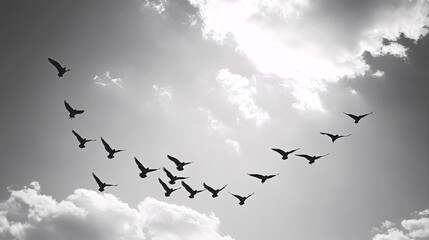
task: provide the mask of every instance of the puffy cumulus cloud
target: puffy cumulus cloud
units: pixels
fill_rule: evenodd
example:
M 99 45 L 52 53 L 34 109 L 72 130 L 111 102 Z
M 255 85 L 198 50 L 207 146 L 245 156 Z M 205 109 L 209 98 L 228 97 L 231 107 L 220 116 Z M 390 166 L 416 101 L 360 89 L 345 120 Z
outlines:
M 375 231 L 380 231 L 373 238 L 373 240 L 415 240 L 429 237 L 429 218 L 423 216 L 429 213 L 429 210 L 423 210 L 425 211 L 415 212 L 413 218 L 402 220 L 400 223 L 400 225 L 403 229 L 396 228 L 394 223 L 387 220 L 383 222 L 381 228 L 374 228 Z
M 270 118 L 269 114 L 257 105 L 254 97 L 257 93 L 256 87 L 247 78 L 240 75 L 231 73 L 228 69 L 222 69 L 217 73 L 216 79 L 227 93 L 228 99 L 232 104 L 237 105 L 240 116 L 246 120 L 254 120 L 256 125 L 260 125 L 268 121 Z
M 93 79 L 94 83 L 97 85 L 105 87 L 112 86 L 116 86 L 122 89 L 124 89 L 123 84 L 122 86 L 123 80 L 120 78 L 114 78 L 111 76 L 109 71 L 106 71 L 103 75 L 97 76 L 99 75 L 95 75 Z
M 285 80 L 284 86 L 288 87 L 298 102 L 293 105 L 299 109 L 324 110 L 318 93 L 325 91 L 325 85 L 342 79 L 365 75 L 370 68 L 363 57 L 363 53 L 367 51 L 376 56 L 388 54 L 405 59 L 407 55 L 407 48 L 396 41 L 400 38 L 405 37 L 415 41 L 427 34 L 429 8 L 427 0 L 380 0 L 376 1 L 312 0 L 238 0 L 234 1 L 226 0 L 188 0 L 193 6 L 197 7 L 202 21 L 202 34 L 207 38 L 215 40 L 221 44 L 231 38 L 237 43 L 237 51 L 245 54 L 257 66 L 258 70 L 264 73 L 274 73 Z
M 137 208 L 133 208 L 111 194 L 104 194 L 84 189 L 78 189 L 64 200 L 59 202 L 49 196 L 41 194 L 37 183 L 33 183 L 30 187 L 19 190 L 10 190 L 10 198 L 0 203 L 0 239 L 9 240 L 55 240 L 60 239 L 67 240 L 84 239 L 99 240 L 135 240 L 178 239 L 197 240 L 201 239 L 218 240 L 233 240 L 228 236 L 222 236 L 217 232 L 219 225 L 219 219 L 213 214 L 208 215 L 200 213 L 187 207 L 162 202 L 152 198 L 147 198 L 138 204 Z

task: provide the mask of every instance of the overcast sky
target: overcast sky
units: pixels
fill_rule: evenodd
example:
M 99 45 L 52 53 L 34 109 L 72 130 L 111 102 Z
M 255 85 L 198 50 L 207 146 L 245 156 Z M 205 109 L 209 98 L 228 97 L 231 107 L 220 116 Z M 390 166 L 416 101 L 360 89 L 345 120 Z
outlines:
M 94 240 L 139 239 L 334 240 L 412 240 L 429 239 L 429 160 L 427 156 L 429 111 L 429 35 L 429 2 L 424 0 L 293 0 L 289 1 L 271 0 L 174 0 L 82 1 L 42 0 L 38 1 L 8 1 L 0 6 L 0 71 L 1 75 L 0 174 L 0 238 L 7 240 L 89 239 Z M 162 170 L 149 174 L 147 179 L 140 179 L 134 156 L 149 168 L 165 167 L 177 175 L 190 177 L 185 182 L 199 190 L 204 182 L 216 188 L 229 184 L 215 200 L 206 191 L 189 200 L 187 191 L 181 189 L 166 198 L 157 178 L 168 179 Z M 296 149 L 302 154 L 317 155 L 330 154 L 311 165 L 304 159 L 292 155 L 285 161 L 269 148 Z M 91 172 L 95 172 L 103 181 L 120 184 L 100 194 Z M 60 79 L 47 57 L 57 60 L 71 70 Z M 112 147 L 125 150 L 109 160 L 100 140 L 102 136 Z M 63 100 L 86 112 L 70 120 Z M 167 154 L 192 163 L 178 173 Z M 97 140 L 80 149 L 72 128 L 83 136 Z M 263 184 L 246 173 L 280 174 Z M 333 143 L 320 131 L 352 135 Z M 357 114 L 375 112 L 357 124 L 342 111 Z M 242 207 L 228 191 L 241 195 L 255 193 Z

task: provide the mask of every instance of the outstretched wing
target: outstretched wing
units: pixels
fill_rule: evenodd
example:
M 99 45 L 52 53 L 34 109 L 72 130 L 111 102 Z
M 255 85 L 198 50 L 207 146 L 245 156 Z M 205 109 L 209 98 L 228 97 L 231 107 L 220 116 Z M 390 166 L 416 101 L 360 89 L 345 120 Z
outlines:
M 359 116 L 359 118 L 362 118 L 367 116 L 373 113 L 373 111 L 369 112 L 371 113 L 367 113 Z
M 135 162 L 140 170 L 142 171 L 146 171 L 146 168 L 139 162 L 141 161 L 137 161 L 139 160 L 135 157 L 134 158 Z
M 170 179 L 174 179 L 175 177 L 173 174 L 164 167 L 163 168 L 164 171 Z
M 118 186 L 118 184 L 106 184 L 105 186 L 107 187 L 108 186 Z
M 64 99 L 64 104 L 68 112 L 70 113 L 74 112 L 74 110 Z
M 333 134 L 322 132 L 320 132 L 320 134 L 328 136 L 331 138 L 335 137 L 334 136 Z
M 48 60 L 59 72 L 63 70 L 63 67 L 56 61 L 50 58 L 48 58 Z
M 355 115 L 349 113 L 343 112 L 344 114 L 350 117 L 355 120 L 359 119 L 359 117 Z
M 92 173 L 95 180 L 99 186 L 100 187 L 104 186 L 103 182 L 93 173 Z
M 84 140 L 78 133 L 73 130 L 72 129 L 72 133 L 75 135 L 79 142 L 83 142 Z
M 292 150 L 287 152 L 287 154 L 290 154 L 295 152 L 301 149 L 299 148 Z
M 190 186 L 183 181 L 181 183 L 184 188 L 190 193 L 193 193 L 194 191 Z
M 74 110 L 75 114 L 80 114 L 84 113 L 84 110 Z
M 259 179 L 263 179 L 265 177 L 263 175 L 259 174 L 249 174 L 248 172 L 248 175 Z
M 271 148 L 272 150 L 282 155 L 282 156 L 287 155 L 287 153 L 281 149 L 273 148 Z
M 151 172 L 159 170 L 161 168 L 157 168 L 153 169 L 149 168 L 148 170 L 147 168 L 147 172 Z
M 235 197 L 241 201 L 244 201 L 245 199 L 245 198 L 239 195 L 234 194 L 230 192 L 229 192 L 231 195 Z
M 181 164 L 182 164 L 178 159 L 169 155 L 167 155 L 168 159 L 169 159 L 174 162 L 177 166 Z
M 327 154 L 319 156 L 319 158 L 324 157 L 329 155 L 329 153 L 327 153 Z
M 113 151 L 112 149 L 105 140 L 101 137 L 101 140 L 105 148 L 105 150 L 109 152 L 109 153 Z
M 267 179 L 273 178 L 274 177 L 280 174 L 278 172 L 277 174 L 269 175 L 268 174 Z
M 311 160 L 311 156 L 304 154 L 295 154 L 296 156 L 303 157 L 309 160 L 310 158 Z
M 245 199 L 246 199 L 253 195 L 254 193 L 253 191 L 253 193 L 245 197 Z
M 169 191 L 170 189 L 159 177 L 158 179 L 159 181 L 162 186 L 165 190 L 165 191 Z
M 208 191 L 212 193 L 216 192 L 216 190 L 204 183 L 203 184 L 204 188 L 208 190 Z
M 346 135 L 342 135 L 338 136 L 341 138 L 344 137 L 348 137 L 352 135 L 350 134 Z
M 227 183 L 225 186 L 217 190 L 219 191 L 219 192 L 226 188 L 228 185 Z

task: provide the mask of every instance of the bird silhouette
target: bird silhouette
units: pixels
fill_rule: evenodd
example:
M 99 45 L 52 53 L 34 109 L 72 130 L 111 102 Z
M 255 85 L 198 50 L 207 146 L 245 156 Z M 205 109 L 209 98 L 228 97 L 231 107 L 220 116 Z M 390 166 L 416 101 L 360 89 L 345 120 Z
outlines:
M 369 112 L 371 113 L 368 113 L 360 115 L 356 115 L 344 112 L 343 113 L 348 116 L 352 118 L 353 120 L 354 118 L 354 123 L 356 124 L 363 118 L 373 113 L 373 111 Z
M 204 183 L 203 184 L 204 188 L 208 190 L 211 194 L 212 192 L 212 197 L 215 198 L 217 197 L 219 192 L 223 190 L 228 184 L 227 184 L 223 187 L 219 189 L 215 189 L 211 187 Z
M 64 100 L 64 104 L 66 108 L 69 113 L 69 117 L 70 119 L 75 118 L 75 115 L 84 113 L 84 110 L 80 110 L 74 109 Z
M 331 133 L 320 132 L 320 134 L 325 135 L 331 138 L 333 144 L 337 139 L 341 138 L 346 137 L 348 137 L 352 135 L 350 134 L 346 135 L 330 134 Z
M 286 152 L 281 149 L 274 148 L 270 148 L 274 151 L 280 154 L 281 156 L 282 154 L 282 159 L 284 160 L 288 159 L 288 155 L 295 152 L 296 151 L 300 150 L 300 148 L 299 148 L 289 151 Z
M 193 189 L 187 184 L 183 181 L 181 183 L 182 185 L 186 190 L 187 191 L 190 193 L 189 198 L 192 198 L 190 199 L 194 198 L 194 196 L 198 193 L 205 191 L 205 189 L 199 190 L 195 190 Z
M 170 180 L 169 183 L 171 184 L 175 184 L 175 183 L 177 180 L 181 180 L 188 179 L 188 177 L 179 177 L 174 175 L 164 167 L 163 168 L 163 169 Z
M 330 154 L 328 152 L 328 154 L 316 156 L 312 156 L 305 154 L 294 154 L 297 156 L 305 158 L 309 161 L 309 164 L 312 164 L 317 160 Z
M 63 76 L 66 72 L 70 71 L 70 69 L 66 69 L 66 67 L 62 67 L 61 64 L 54 60 L 50 58 L 48 58 L 48 61 L 57 69 L 58 73 L 58 77 L 63 77 Z
M 92 172 L 92 174 L 95 180 L 99 187 L 98 191 L 99 190 L 101 192 L 103 192 L 105 187 L 112 186 L 118 186 L 117 184 L 113 185 L 115 184 L 108 184 L 101 181 L 95 174 L 95 173 Z
M 239 201 L 239 205 L 244 205 L 246 200 L 248 199 L 246 198 L 248 198 L 254 194 L 254 193 L 251 194 L 245 197 L 231 193 L 232 192 L 228 192 L 233 196 L 236 197 Z
M 141 172 L 139 175 L 141 178 L 146 178 L 148 173 L 159 170 L 160 168 L 153 169 L 146 167 L 143 166 L 139 160 L 135 157 L 134 158 L 135 162 L 137 165 Z
M 75 131 L 73 129 L 72 132 L 75 136 L 79 142 L 80 143 L 79 146 L 81 148 L 85 148 L 85 145 L 87 142 L 96 141 L 96 140 L 89 139 L 83 138 Z
M 261 183 L 263 183 L 267 180 L 276 176 L 280 174 L 278 173 L 279 174 L 269 175 L 254 174 L 250 174 L 248 173 L 249 176 L 257 178 L 261 180 Z
M 164 189 L 165 190 L 165 194 L 163 194 L 167 197 L 169 197 L 171 194 L 172 193 L 177 190 L 181 188 L 181 187 L 173 189 L 173 188 L 168 187 L 166 183 L 164 183 L 159 177 L 158 179 L 160 183 Z
M 109 154 L 106 156 L 110 159 L 114 158 L 114 154 L 122 151 L 126 151 L 124 149 L 120 150 L 112 149 L 105 140 L 101 137 L 101 140 L 103 144 L 105 149 Z
M 186 165 L 193 163 L 194 162 L 182 162 L 180 161 L 176 158 L 169 155 L 167 155 L 168 159 L 169 159 L 175 163 L 176 167 L 177 170 L 179 171 L 183 171 L 184 169 L 183 167 Z

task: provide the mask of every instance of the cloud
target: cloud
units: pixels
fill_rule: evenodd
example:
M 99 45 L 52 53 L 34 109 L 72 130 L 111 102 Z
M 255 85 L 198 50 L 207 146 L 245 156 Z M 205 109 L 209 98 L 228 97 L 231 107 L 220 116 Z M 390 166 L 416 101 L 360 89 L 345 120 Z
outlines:
M 254 120 L 256 125 L 260 125 L 268 121 L 270 118 L 269 114 L 256 104 L 254 97 L 257 93 L 256 87 L 245 77 L 238 74 L 233 74 L 227 69 L 222 69 L 217 73 L 216 79 L 227 93 L 228 99 L 232 104 L 237 105 L 240 116 L 246 120 Z
M 155 97 L 156 96 L 160 99 L 164 99 L 171 100 L 173 96 L 172 95 L 172 91 L 171 87 L 167 86 L 168 87 L 163 87 L 156 84 L 155 83 L 152 87 L 155 93 Z
M 429 218 L 420 217 L 427 214 L 429 210 L 419 211 L 417 214 L 416 213 L 414 218 L 406 219 L 401 221 L 400 226 L 404 229 L 394 228 L 395 224 L 387 220 L 382 223 L 382 228 L 373 228 L 377 231 L 381 231 L 373 237 L 373 240 L 414 240 L 422 238 L 426 238 L 429 237 Z
M 380 77 L 384 76 L 385 72 L 383 71 L 377 70 L 376 72 L 371 75 L 375 77 Z
M 197 109 L 205 114 L 208 120 L 210 125 L 210 129 L 215 130 L 213 131 L 218 131 L 223 132 L 221 131 L 225 130 L 225 126 L 223 122 L 215 118 L 212 113 L 210 109 L 201 107 L 198 107 Z
M 112 86 L 116 86 L 122 88 L 120 89 L 124 89 L 124 87 L 122 85 L 123 80 L 120 78 L 115 78 L 111 77 L 110 73 L 111 72 L 107 71 L 102 75 L 101 76 L 95 75 L 93 79 L 93 80 L 96 85 L 99 85 L 105 87 Z
M 324 111 L 319 94 L 327 89 L 325 85 L 346 78 L 352 78 L 365 75 L 370 68 L 363 57 L 363 53 L 369 52 L 374 56 L 390 55 L 401 58 L 406 58 L 408 49 L 396 41 L 402 37 L 416 41 L 427 34 L 428 30 L 425 26 L 429 25 L 429 8 L 427 0 L 404 1 L 400 0 L 363 1 L 358 4 L 354 1 L 332 0 L 327 1 L 317 0 L 292 0 L 288 1 L 274 0 L 239 0 L 235 1 L 225 0 L 188 0 L 192 5 L 198 8 L 202 23 L 202 34 L 205 38 L 214 40 L 221 44 L 232 39 L 236 42 L 238 52 L 243 53 L 251 60 L 262 73 L 276 74 L 285 81 L 284 86 L 290 88 L 292 95 L 296 100 L 294 107 L 303 110 L 308 109 Z
M 56 239 L 71 240 L 80 239 L 103 240 L 128 240 L 185 239 L 232 240 L 231 236 L 221 236 L 218 232 L 220 221 L 214 214 L 203 214 L 184 206 L 180 206 L 148 198 L 138 204 L 137 208 L 133 208 L 111 194 L 101 194 L 92 190 L 78 189 L 64 200 L 58 202 L 50 196 L 41 194 L 36 182 L 29 187 L 19 190 L 10 190 L 10 196 L 7 200 L 0 203 L 0 238 L 6 240 L 52 240 Z
M 234 140 L 228 139 L 227 140 L 226 138 L 225 143 L 231 147 L 232 147 L 232 148 L 236 153 L 240 154 L 241 152 L 241 150 L 239 142 L 238 142 Z

